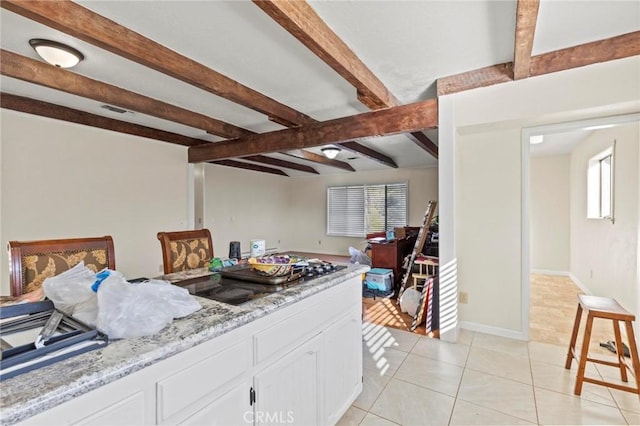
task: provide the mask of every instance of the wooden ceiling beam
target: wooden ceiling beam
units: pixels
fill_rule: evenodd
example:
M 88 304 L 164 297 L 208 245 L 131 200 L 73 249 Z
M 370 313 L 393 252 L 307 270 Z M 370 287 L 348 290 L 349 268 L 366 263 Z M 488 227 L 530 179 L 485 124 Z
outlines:
M 0 108 L 8 109 L 59 120 L 142 137 L 184 146 L 191 146 L 208 143 L 208 141 L 190 137 L 106 117 L 93 114 L 62 106 L 11 94 L 0 92 Z M 267 164 L 294 169 L 310 173 L 319 174 L 316 170 L 309 166 L 258 155 L 246 158 L 246 159 Z M 275 169 L 257 166 L 249 170 L 282 175 L 287 175 L 278 171 L 274 172 Z M 228 161 L 221 165 L 238 168 L 248 169 L 248 164 L 239 162 Z M 334 167 L 343 168 L 342 165 L 326 164 Z
M 271 0 L 253 0 L 255 4 L 353 86 L 356 90 L 358 100 L 372 110 L 391 107 L 400 105 L 399 101 L 378 78 L 342 40 L 317 14 L 307 2 L 303 1 Z M 411 140 L 437 159 L 437 146 L 425 136 L 419 137 L 408 135 Z M 359 153 L 375 161 L 381 154 L 372 157 L 364 150 Z M 430 142 L 425 144 L 425 138 Z M 386 164 L 393 167 L 390 163 Z
M 510 61 L 509 63 L 499 64 L 438 79 L 437 82 L 437 92 L 438 96 L 442 96 L 450 94 L 511 81 L 513 81 L 513 65 Z
M 304 150 L 299 151 L 299 156 L 292 153 L 287 153 L 285 154 L 294 158 L 302 159 L 320 164 L 342 169 L 351 172 L 355 172 L 355 169 L 349 164 L 343 161 L 328 158 L 323 155 L 317 154 L 313 152 Z
M 295 127 L 317 121 L 306 115 L 274 100 L 156 42 L 141 35 L 78 4 L 67 0 L 51 1 L 39 1 L 3 0 L 1 4 L 3 8 L 92 44 L 194 86 L 264 114 L 272 121 L 286 127 Z M 384 155 L 367 148 L 359 152 L 369 158 L 389 166 Z M 208 133 L 230 138 L 234 138 L 242 135 L 221 135 L 216 129 L 205 129 Z
M 86 8 L 76 3 L 66 0 L 51 1 L 17 0 L 3 0 L 0 3 L 3 8 L 92 44 L 113 53 L 204 90 L 284 122 L 303 124 L 309 122 L 311 118 L 203 65 Z
M 290 176 L 282 170 L 263 166 L 252 164 L 242 162 L 234 160 L 226 159 L 227 160 L 209 161 L 208 163 L 230 167 L 261 172 L 283 176 Z
M 243 137 L 253 134 L 253 132 L 213 118 L 191 111 L 148 97 L 59 68 L 34 59 L 28 58 L 3 49 L 0 52 L 0 74 L 54 89 L 100 102 L 197 128 L 227 138 L 236 138 Z
M 399 102 L 380 80 L 375 75 L 329 26 L 322 20 L 308 3 L 304 1 L 272 0 L 254 0 L 255 4 L 298 40 L 356 88 L 359 99 L 371 109 L 378 109 L 398 105 Z
M 413 142 L 433 156 L 434 158 L 438 159 L 438 146 L 428 137 L 422 132 L 413 132 L 407 135 Z
M 309 166 L 297 163 L 275 158 L 270 157 L 263 155 L 254 155 L 250 156 L 242 157 L 242 159 L 271 165 L 305 172 L 315 174 L 319 174 L 319 172 L 313 168 Z
M 516 24 L 513 74 L 514 80 L 517 80 L 529 77 L 532 50 L 539 7 L 539 0 L 518 0 L 516 16 Z
M 602 40 L 592 42 L 539 55 L 532 56 L 529 75 L 532 77 L 618 59 L 640 55 L 640 30 L 622 35 Z M 437 90 L 438 96 L 451 94 L 486 86 L 513 81 L 513 63 L 505 63 L 442 78 L 437 80 Z
M 398 168 L 397 164 L 391 158 L 355 141 L 349 141 L 347 142 L 336 144 L 343 148 L 347 150 L 361 155 L 367 158 L 393 168 Z
M 531 76 L 537 76 L 599 63 L 633 56 L 640 55 L 640 30 L 630 33 L 555 51 L 535 56 L 532 58 L 531 69 Z
M 252 135 L 234 140 L 218 142 L 189 148 L 189 162 L 199 162 L 271 152 L 278 152 L 344 142 L 353 139 L 415 132 L 430 128 L 435 128 L 438 124 L 438 113 L 437 100 L 433 99 L 426 101 L 379 110 L 302 126 L 298 128 L 286 129 L 273 132 Z
M 190 137 L 110 118 L 89 113 L 66 107 L 11 94 L 5 93 L 0 93 L 0 107 L 21 112 L 64 121 L 103 129 L 152 139 L 184 146 L 190 146 L 208 143 L 208 141 Z

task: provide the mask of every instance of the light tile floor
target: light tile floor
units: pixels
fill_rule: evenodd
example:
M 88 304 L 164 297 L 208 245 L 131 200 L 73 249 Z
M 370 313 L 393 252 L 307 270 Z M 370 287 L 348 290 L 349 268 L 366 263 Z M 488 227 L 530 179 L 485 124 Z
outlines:
M 567 425 L 589 424 L 608 425 L 640 425 L 640 400 L 637 395 L 585 383 L 581 397 L 573 396 L 576 369 L 575 364 L 570 371 L 564 369 L 566 347 L 542 342 L 525 342 L 489 335 L 461 330 L 458 342 L 454 344 L 404 331 L 364 322 L 363 328 L 364 390 L 338 424 L 347 425 L 516 425 L 524 424 Z M 615 380 L 616 372 L 610 367 L 588 364 L 588 374 Z

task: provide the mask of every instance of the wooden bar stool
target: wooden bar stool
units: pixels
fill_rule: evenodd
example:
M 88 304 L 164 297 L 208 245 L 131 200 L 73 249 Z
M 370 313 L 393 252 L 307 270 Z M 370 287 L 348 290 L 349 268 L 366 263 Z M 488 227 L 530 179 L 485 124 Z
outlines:
M 581 395 L 583 381 L 626 391 L 640 395 L 640 385 L 637 381 L 640 377 L 640 366 L 633 328 L 633 323 L 635 316 L 628 312 L 612 298 L 584 295 L 578 295 L 578 306 L 565 365 L 565 369 L 570 369 L 572 361 L 575 358 L 579 366 L 576 379 L 574 394 Z M 594 318 L 599 318 L 611 320 L 613 324 L 616 348 L 617 362 L 607 361 L 588 357 L 588 352 L 593 322 Z M 635 387 L 621 385 L 591 378 L 584 376 L 587 361 L 619 368 L 622 382 L 628 382 L 627 369 L 633 374 L 636 383 Z M 587 319 L 580 356 L 575 353 L 575 346 L 583 310 L 587 313 Z M 631 365 L 625 360 L 619 325 L 620 321 L 624 322 L 629 343 Z

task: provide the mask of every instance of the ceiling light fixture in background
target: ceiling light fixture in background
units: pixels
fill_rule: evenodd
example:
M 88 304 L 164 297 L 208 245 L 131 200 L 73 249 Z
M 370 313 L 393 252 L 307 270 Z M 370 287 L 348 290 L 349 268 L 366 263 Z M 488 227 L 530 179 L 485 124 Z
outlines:
M 338 154 L 341 150 L 339 148 L 335 147 L 326 147 L 321 149 L 322 152 L 327 158 L 331 159 L 335 159 Z
M 61 43 L 49 40 L 41 39 L 30 39 L 29 43 L 43 60 L 57 67 L 64 68 L 69 68 L 74 66 L 84 59 L 83 54 L 77 50 L 71 47 Z
M 530 137 L 530 144 L 539 144 L 543 142 L 544 142 L 544 135 L 534 135 Z

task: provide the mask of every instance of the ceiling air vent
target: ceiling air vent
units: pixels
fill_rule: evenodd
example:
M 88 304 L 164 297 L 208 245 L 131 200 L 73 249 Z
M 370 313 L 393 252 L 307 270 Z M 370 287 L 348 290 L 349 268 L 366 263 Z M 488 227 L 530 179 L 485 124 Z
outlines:
M 127 110 L 109 105 L 102 105 L 101 107 L 115 113 L 123 114 L 129 112 Z

